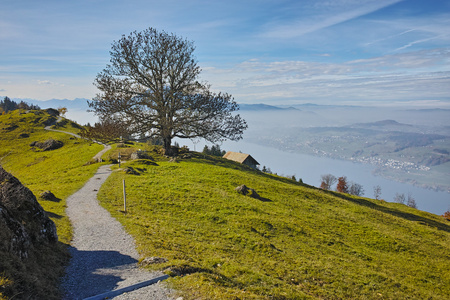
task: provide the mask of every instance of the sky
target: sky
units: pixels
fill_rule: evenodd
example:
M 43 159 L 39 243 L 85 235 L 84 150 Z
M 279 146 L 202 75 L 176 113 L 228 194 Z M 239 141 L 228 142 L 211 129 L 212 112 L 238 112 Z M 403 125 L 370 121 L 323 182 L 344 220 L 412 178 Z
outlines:
M 125 35 L 151 27 L 171 33 L 194 42 L 196 49 L 194 53 L 202 70 L 201 80 L 209 82 L 213 91 L 232 94 L 237 103 L 263 103 L 273 105 L 288 105 L 310 103 L 321 104 L 429 107 L 450 108 L 450 0 L 230 0 L 224 1 L 204 0 L 145 0 L 79 0 L 75 1 L 55 0 L 0 0 L 0 96 L 41 100 L 58 99 L 93 98 L 97 92 L 93 83 L 96 76 L 109 63 L 111 43 Z

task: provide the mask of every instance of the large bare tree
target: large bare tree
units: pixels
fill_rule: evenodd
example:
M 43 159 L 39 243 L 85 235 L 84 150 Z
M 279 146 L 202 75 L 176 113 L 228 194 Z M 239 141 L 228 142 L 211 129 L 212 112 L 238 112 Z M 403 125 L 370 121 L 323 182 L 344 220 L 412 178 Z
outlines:
M 201 71 L 193 54 L 195 48 L 192 42 L 168 33 L 150 28 L 140 32 L 133 32 L 128 36 L 124 36 L 118 41 L 114 41 L 110 53 L 111 57 L 110 62 L 102 72 L 98 74 L 94 83 L 101 92 L 88 105 L 101 119 L 113 116 L 121 121 L 128 131 L 140 137 L 153 137 L 158 136 L 163 139 L 166 153 L 171 154 L 171 142 L 174 137 L 185 138 L 203 138 L 211 142 L 215 142 L 227 139 L 238 140 L 242 138 L 243 131 L 247 128 L 246 122 L 237 114 L 232 114 L 239 109 L 232 96 L 226 93 L 212 93 L 208 84 L 199 82 L 198 78 Z

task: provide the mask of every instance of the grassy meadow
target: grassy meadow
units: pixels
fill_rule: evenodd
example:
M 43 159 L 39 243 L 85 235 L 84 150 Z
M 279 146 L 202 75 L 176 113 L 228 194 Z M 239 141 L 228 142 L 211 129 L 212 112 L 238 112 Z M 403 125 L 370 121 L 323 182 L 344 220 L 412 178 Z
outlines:
M 192 158 L 172 163 L 149 148 L 154 160 L 138 160 L 128 162 L 114 172 L 99 192 L 101 202 L 125 227 L 135 238 L 142 257 L 164 257 L 168 262 L 148 266 L 152 268 L 164 270 L 173 276 L 169 281 L 185 299 L 447 299 L 450 292 L 450 223 L 442 217 L 414 209 L 403 205 L 320 190 L 285 178 L 265 174 L 226 160 L 194 153 Z M 242 184 L 255 189 L 262 198 L 260 200 L 239 194 L 233 189 Z M 123 212 L 122 179 L 126 179 L 127 201 L 127 213 Z M 132 167 L 139 175 L 126 174 L 125 169 Z
M 11 173 L 33 192 L 48 215 L 56 223 L 59 241 L 56 247 L 39 249 L 39 255 L 24 262 L 16 261 L 13 256 L 6 253 L 1 253 L 0 274 L 0 294 L 21 298 L 28 293 L 49 299 L 58 299 L 58 281 L 64 270 L 64 266 L 68 260 L 67 246 L 71 240 L 72 232 L 70 222 L 65 214 L 66 198 L 82 187 L 85 182 L 95 174 L 98 164 L 85 165 L 94 155 L 101 150 L 103 146 L 80 139 L 75 138 L 67 134 L 44 130 L 44 127 L 57 119 L 42 111 L 21 112 L 17 110 L 4 115 L 0 115 L 0 163 L 6 171 Z M 64 143 L 64 147 L 50 151 L 43 151 L 34 149 L 28 145 L 34 141 L 42 142 L 50 138 L 59 140 Z M 65 119 L 58 125 L 58 129 L 77 133 L 79 129 L 78 125 Z M 39 198 L 39 194 L 49 189 L 60 201 L 45 201 Z

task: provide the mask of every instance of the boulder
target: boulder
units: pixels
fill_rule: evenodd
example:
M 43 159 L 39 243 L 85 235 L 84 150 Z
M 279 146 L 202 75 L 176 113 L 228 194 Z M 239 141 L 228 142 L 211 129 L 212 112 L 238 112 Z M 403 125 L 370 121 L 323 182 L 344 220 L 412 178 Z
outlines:
M 132 152 L 131 157 L 130 155 L 131 160 L 144 159 L 155 160 L 146 152 L 148 151 L 137 151 L 133 153 Z
M 58 117 L 60 114 L 58 110 L 57 109 L 49 108 L 44 110 L 46 111 L 44 112 L 46 112 L 50 115 L 56 117 Z
M 171 157 L 169 160 L 169 162 L 178 163 L 179 162 L 177 157 Z
M 164 263 L 169 261 L 165 258 L 159 257 L 146 257 L 148 258 L 144 258 L 140 263 L 141 266 L 146 266 L 154 264 L 159 264 Z
M 58 238 L 55 225 L 51 219 L 49 219 L 45 212 L 31 191 L 26 187 L 22 185 L 18 179 L 7 172 L 0 166 L 0 249 L 10 252 L 22 259 L 27 258 L 30 251 L 37 245 L 53 243 L 57 242 Z
M 235 190 L 239 193 L 243 195 L 247 195 L 249 191 L 248 187 L 246 185 L 242 185 L 235 188 Z
M 40 198 L 43 200 L 50 201 L 58 202 L 61 200 L 55 196 L 51 191 L 47 190 L 48 191 L 45 191 L 40 194 Z
M 245 185 L 241 185 L 234 189 L 237 191 L 237 192 L 243 195 L 247 195 L 253 198 L 257 199 L 261 199 L 261 198 L 257 192 L 253 189 L 248 187 Z
M 125 173 L 127 174 L 136 175 L 140 175 L 140 173 L 132 167 L 126 167 L 124 170 Z
M 12 125 L 11 125 L 7 127 L 6 127 L 2 129 L 8 132 L 12 131 L 18 128 L 19 126 L 14 124 Z
M 60 148 L 63 146 L 63 142 L 58 140 L 50 139 L 47 140 L 43 142 L 39 142 L 35 141 L 30 144 L 31 147 L 35 147 L 39 148 L 44 151 L 46 151 L 55 150 Z

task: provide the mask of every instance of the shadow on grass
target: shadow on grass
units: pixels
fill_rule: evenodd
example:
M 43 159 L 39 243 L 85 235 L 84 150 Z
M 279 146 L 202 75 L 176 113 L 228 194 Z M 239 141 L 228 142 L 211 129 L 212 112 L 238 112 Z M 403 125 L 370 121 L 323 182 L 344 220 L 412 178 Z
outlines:
M 263 202 L 274 202 L 272 200 L 267 198 L 261 197 L 257 200 L 259 200 Z
M 173 277 L 182 276 L 198 273 L 202 274 L 205 277 L 219 285 L 223 286 L 245 288 L 242 284 L 235 280 L 223 274 L 217 269 L 210 269 L 192 266 L 184 264 L 183 265 L 171 266 L 167 267 L 164 271 L 169 274 L 169 276 Z
M 46 213 L 48 217 L 55 219 L 61 219 L 62 217 L 63 216 L 53 213 L 54 212 L 45 211 L 45 213 Z
M 370 201 L 366 200 L 362 198 L 355 198 L 339 193 L 331 191 L 321 190 L 324 192 L 334 196 L 342 199 L 347 200 L 356 204 L 371 208 L 379 211 L 385 213 L 398 217 L 411 221 L 418 222 L 425 225 L 436 228 L 443 231 L 450 232 L 450 226 L 425 217 L 410 213 L 387 207 L 379 205 Z

